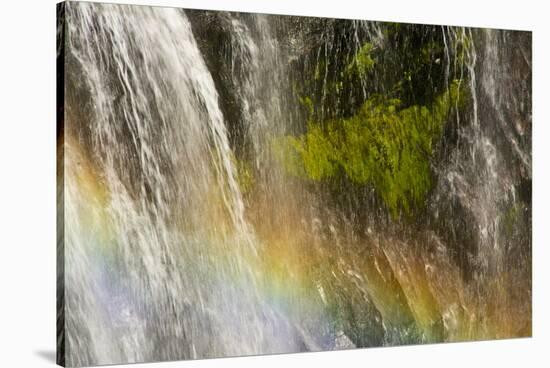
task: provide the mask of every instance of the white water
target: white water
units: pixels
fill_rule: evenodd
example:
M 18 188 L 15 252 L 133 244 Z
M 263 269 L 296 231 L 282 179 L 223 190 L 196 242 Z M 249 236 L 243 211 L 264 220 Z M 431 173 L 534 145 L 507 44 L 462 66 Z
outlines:
M 91 148 L 97 161 L 100 191 L 107 193 L 107 210 L 103 212 L 93 202 L 103 200 L 78 184 L 81 165 L 77 137 L 67 141 L 65 147 L 66 187 L 65 191 L 66 319 L 68 365 L 81 365 L 240 355 L 299 350 L 295 329 L 280 315 L 262 302 L 258 296 L 254 266 L 258 245 L 244 217 L 244 204 L 235 178 L 236 174 L 215 86 L 198 48 L 185 13 L 176 9 L 145 7 L 117 7 L 116 11 L 109 5 L 72 3 L 68 6 L 69 40 L 67 51 L 78 62 L 93 105 L 87 122 L 67 119 L 66 130 L 79 132 L 85 126 L 91 129 Z M 220 223 L 215 213 L 229 214 L 230 223 Z

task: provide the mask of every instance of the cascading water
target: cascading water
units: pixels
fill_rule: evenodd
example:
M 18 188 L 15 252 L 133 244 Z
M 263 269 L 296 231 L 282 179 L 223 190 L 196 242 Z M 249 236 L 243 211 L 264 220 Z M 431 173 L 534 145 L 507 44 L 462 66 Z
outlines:
M 68 7 L 69 58 L 82 73 L 73 82 L 88 93 L 89 111 L 85 115 L 68 105 L 64 165 L 67 185 L 65 190 L 66 294 L 67 346 L 70 365 L 81 365 L 250 354 L 296 350 L 294 333 L 284 318 L 259 301 L 254 265 L 259 247 L 244 217 L 244 210 L 222 114 L 218 107 L 218 95 L 192 34 L 190 26 L 182 10 L 128 6 L 116 12 L 108 5 L 79 4 Z M 109 44 L 111 49 L 99 47 Z
M 62 271 L 59 320 L 60 362 L 73 366 L 337 349 L 342 348 L 527 336 L 531 334 L 530 275 L 531 178 L 530 35 L 519 32 L 396 24 L 69 2 L 61 8 L 58 59 L 62 66 L 63 112 L 58 134 L 60 215 L 59 256 Z

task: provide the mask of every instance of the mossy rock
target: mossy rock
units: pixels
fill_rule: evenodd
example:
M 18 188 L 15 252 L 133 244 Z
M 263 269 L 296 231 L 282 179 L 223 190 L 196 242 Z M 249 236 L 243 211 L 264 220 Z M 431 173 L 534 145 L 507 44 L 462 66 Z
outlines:
M 401 109 L 401 101 L 397 99 L 389 99 L 379 95 L 373 96 L 366 101 L 354 116 L 322 123 L 310 121 L 306 133 L 298 137 L 288 136 L 274 142 L 275 153 L 289 174 L 314 182 L 327 181 L 344 174 L 351 182 L 361 185 L 372 185 L 392 215 L 397 218 L 400 213 L 413 214 L 413 209 L 423 206 L 426 197 L 432 186 L 432 177 L 430 162 L 436 145 L 440 140 L 444 125 L 453 107 L 464 103 L 466 93 L 460 88 L 460 84 L 456 80 L 447 91 L 438 96 L 430 106 L 421 106 L 415 105 Z

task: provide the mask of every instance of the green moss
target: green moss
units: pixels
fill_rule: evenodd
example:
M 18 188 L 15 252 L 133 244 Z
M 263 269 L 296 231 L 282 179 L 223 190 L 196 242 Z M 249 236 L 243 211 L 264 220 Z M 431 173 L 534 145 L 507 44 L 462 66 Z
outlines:
M 375 96 L 368 99 L 354 116 L 321 124 L 310 122 L 306 133 L 298 137 L 285 137 L 275 142 L 276 156 L 280 158 L 287 172 L 307 180 L 322 181 L 344 175 L 351 181 L 360 185 L 372 185 L 383 200 L 391 214 L 396 218 L 401 210 L 410 215 L 414 208 L 422 205 L 432 184 L 430 161 L 434 148 L 441 136 L 443 128 L 451 108 L 458 99 L 462 101 L 459 83 L 455 82 L 448 91 L 438 96 L 430 106 L 412 106 L 400 109 L 401 102 L 397 99 L 388 99 L 381 96 Z
M 375 60 L 372 58 L 373 46 L 372 44 L 367 42 L 358 50 L 356 54 L 351 61 L 347 66 L 344 73 L 348 76 L 356 75 L 360 77 L 364 77 L 370 71 L 374 68 L 375 64 Z

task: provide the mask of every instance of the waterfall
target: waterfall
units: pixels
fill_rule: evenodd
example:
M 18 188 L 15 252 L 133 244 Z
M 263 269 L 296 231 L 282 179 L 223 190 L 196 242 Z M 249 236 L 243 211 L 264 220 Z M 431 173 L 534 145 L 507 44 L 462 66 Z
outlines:
M 65 150 L 66 282 L 67 351 L 70 365 L 82 365 L 251 354 L 295 350 L 294 333 L 284 318 L 263 304 L 258 297 L 254 265 L 259 245 L 244 216 L 243 200 L 239 189 L 223 116 L 218 106 L 218 96 L 211 76 L 194 40 L 189 22 L 182 10 L 172 9 L 75 3 L 67 7 L 69 43 L 66 50 L 81 79 L 73 81 L 89 98 L 88 114 L 83 114 L 74 107 L 67 112 Z
M 58 339 L 61 361 L 70 366 L 143 362 L 527 336 L 531 335 L 531 35 L 524 32 L 176 9 L 172 8 L 69 2 L 60 7 L 57 51 L 62 114 L 58 123 L 58 259 L 59 264 Z

